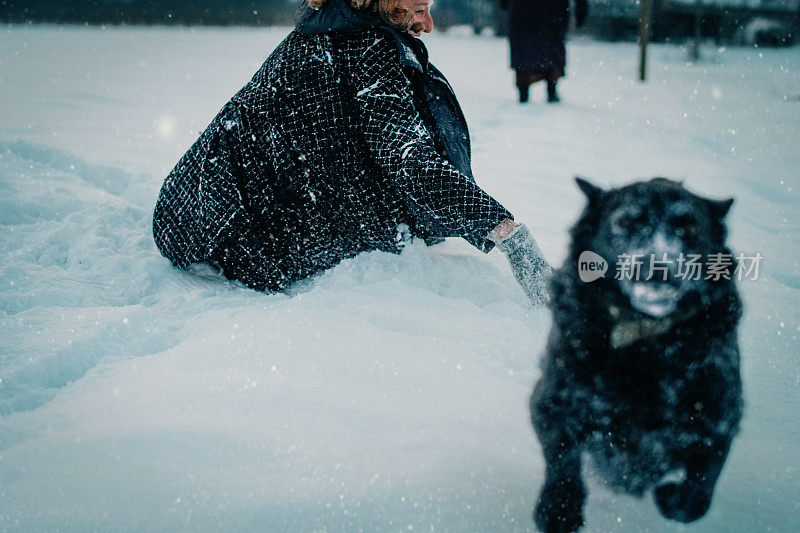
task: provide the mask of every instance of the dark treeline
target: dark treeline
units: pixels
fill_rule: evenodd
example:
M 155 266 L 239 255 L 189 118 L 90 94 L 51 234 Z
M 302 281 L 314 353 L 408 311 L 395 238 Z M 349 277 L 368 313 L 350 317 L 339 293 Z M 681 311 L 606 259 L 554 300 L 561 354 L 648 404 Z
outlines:
M 0 21 L 8 23 L 43 22 L 55 23 L 122 24 L 237 25 L 259 25 L 286 24 L 293 20 L 299 0 L 0 0 Z
M 303 0 L 0 0 L 0 22 L 11 23 L 54 23 L 106 25 L 137 24 L 180 25 L 247 25 L 260 26 L 292 23 L 298 7 Z M 474 24 L 476 31 L 482 28 L 496 25 L 499 8 L 499 0 L 437 0 L 435 8 L 437 25 L 442 29 L 455 24 Z
M 54 23 L 104 25 L 142 24 L 151 25 L 209 25 L 224 26 L 239 25 L 260 26 L 292 24 L 298 6 L 305 0 L 0 0 L 0 23 Z M 698 34 L 705 38 L 713 38 L 719 43 L 790 45 L 800 33 L 800 13 L 797 0 L 764 2 L 766 7 L 744 7 L 734 0 L 722 0 L 718 3 L 700 5 L 666 0 L 654 0 L 654 12 L 650 38 L 656 41 L 684 40 Z M 589 0 L 589 15 L 585 26 L 578 33 L 608 40 L 636 40 L 638 32 L 639 0 Z M 500 0 L 437 0 L 432 10 L 437 28 L 444 30 L 453 25 L 464 24 L 471 26 L 477 34 L 489 27 L 498 35 L 505 35 L 505 12 L 500 9 Z M 733 2 L 737 7 L 723 7 Z

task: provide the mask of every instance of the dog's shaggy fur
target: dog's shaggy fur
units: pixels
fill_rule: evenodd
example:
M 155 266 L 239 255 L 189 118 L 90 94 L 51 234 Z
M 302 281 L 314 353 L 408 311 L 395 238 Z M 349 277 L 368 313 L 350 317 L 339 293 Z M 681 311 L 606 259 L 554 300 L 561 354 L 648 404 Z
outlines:
M 733 200 L 714 201 L 689 193 L 681 184 L 661 177 L 607 192 L 579 178 L 578 182 L 589 202 L 572 231 L 571 251 L 562 268 L 554 273 L 552 284 L 553 325 L 543 363 L 543 374 L 531 397 L 531 417 L 546 459 L 546 478 L 533 516 L 538 527 L 545 532 L 576 531 L 583 523 L 582 508 L 587 494 L 581 478 L 582 455 L 590 456 L 598 472 L 612 489 L 640 496 L 653 487 L 655 501 L 663 517 L 688 523 L 705 515 L 710 505 L 713 492 L 741 417 L 742 397 L 736 329 L 742 309 L 733 280 L 733 266 L 725 271 L 732 279 L 713 279 L 679 280 L 673 265 L 667 282 L 615 279 L 614 268 L 621 254 L 641 254 L 676 260 L 680 254 L 700 254 L 705 261 L 710 254 L 727 253 L 723 220 Z M 606 277 L 588 283 L 579 280 L 578 257 L 585 249 L 598 253 L 610 263 Z

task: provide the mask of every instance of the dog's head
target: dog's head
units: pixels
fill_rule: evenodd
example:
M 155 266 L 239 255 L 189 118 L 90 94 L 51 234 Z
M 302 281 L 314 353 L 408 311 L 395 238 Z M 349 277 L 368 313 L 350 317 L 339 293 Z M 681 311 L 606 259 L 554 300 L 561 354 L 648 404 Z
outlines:
M 685 189 L 681 183 L 664 178 L 655 178 L 617 189 L 605 190 L 577 177 L 578 185 L 588 199 L 587 207 L 572 231 L 571 261 L 577 270 L 581 269 L 580 255 L 588 250 L 607 260 L 608 272 L 599 283 L 615 289 L 621 302 L 648 316 L 662 318 L 709 302 L 719 290 L 713 285 L 721 280 L 707 279 L 709 261 L 714 259 L 714 254 L 730 254 L 725 245 L 726 230 L 723 219 L 733 203 L 732 199 L 717 201 L 696 195 Z M 726 269 L 728 277 L 733 273 L 733 266 L 721 267 Z

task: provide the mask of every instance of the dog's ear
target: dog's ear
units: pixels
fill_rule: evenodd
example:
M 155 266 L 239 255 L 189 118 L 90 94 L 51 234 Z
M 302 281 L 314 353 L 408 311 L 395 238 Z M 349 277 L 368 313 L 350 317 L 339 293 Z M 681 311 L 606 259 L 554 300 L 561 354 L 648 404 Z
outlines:
M 734 201 L 733 197 L 723 200 L 713 200 L 707 199 L 706 201 L 709 207 L 712 214 L 719 219 L 723 219 L 730 209 Z
M 580 176 L 575 176 L 575 180 L 578 186 L 585 195 L 589 201 L 589 203 L 593 203 L 600 199 L 605 191 L 591 183 L 586 179 Z

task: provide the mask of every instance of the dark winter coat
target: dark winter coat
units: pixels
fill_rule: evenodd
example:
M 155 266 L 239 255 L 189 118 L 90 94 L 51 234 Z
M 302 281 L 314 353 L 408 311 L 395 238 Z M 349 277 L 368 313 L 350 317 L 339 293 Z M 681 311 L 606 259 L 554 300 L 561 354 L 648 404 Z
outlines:
M 367 14 L 353 12 L 342 0 L 329 0 L 320 11 L 302 10 L 295 30 L 278 46 L 248 84 L 227 103 L 165 180 L 155 210 L 153 228 L 158 250 L 180 268 L 203 261 L 218 265 L 226 276 L 259 290 L 281 290 L 298 280 L 369 249 L 399 252 L 398 224 L 407 224 L 416 236 L 427 239 L 458 235 L 485 252 L 493 247 L 486 234 L 511 214 L 473 182 L 469 166 L 469 140 L 463 115 L 445 78 L 427 60 L 427 53 L 419 40 L 392 30 Z
M 509 27 L 508 34 L 510 46 L 511 67 L 516 70 L 523 70 L 539 73 L 561 71 L 565 68 L 566 55 L 564 42 L 569 18 L 569 0 L 505 0 L 508 4 L 508 17 Z M 577 0 L 577 12 L 580 23 L 586 12 L 586 0 Z

